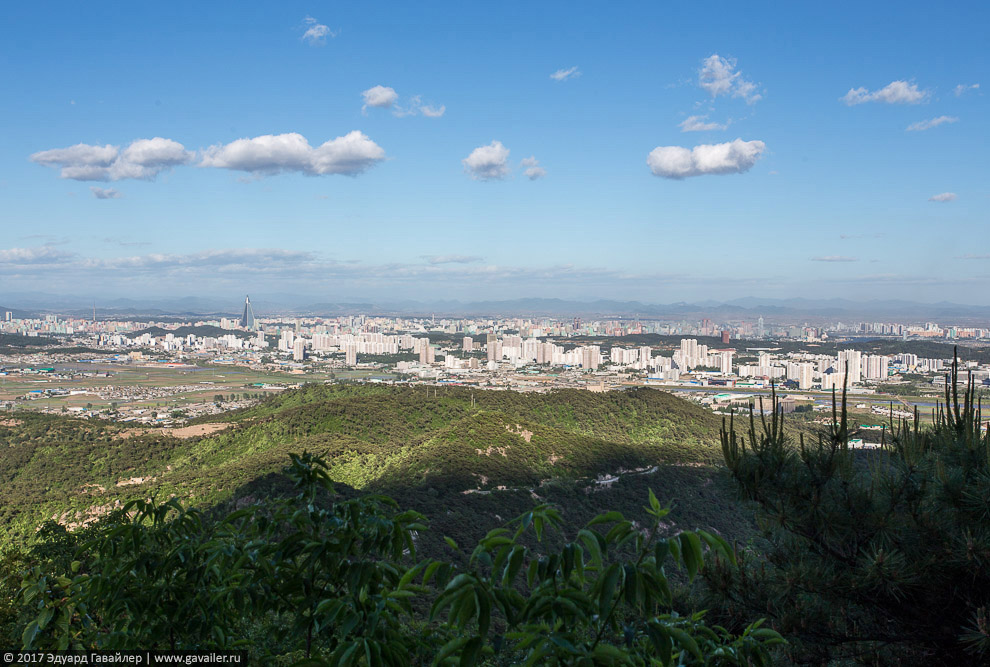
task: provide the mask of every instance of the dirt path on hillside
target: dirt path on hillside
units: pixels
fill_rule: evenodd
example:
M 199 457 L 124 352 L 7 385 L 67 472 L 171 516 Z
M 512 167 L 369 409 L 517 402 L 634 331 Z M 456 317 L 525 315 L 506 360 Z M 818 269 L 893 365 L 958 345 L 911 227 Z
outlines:
M 138 429 L 134 428 L 123 431 L 120 435 L 125 438 L 150 434 L 161 435 L 169 435 L 176 438 L 185 439 L 207 435 L 224 430 L 233 425 L 230 423 L 205 423 L 173 428 Z

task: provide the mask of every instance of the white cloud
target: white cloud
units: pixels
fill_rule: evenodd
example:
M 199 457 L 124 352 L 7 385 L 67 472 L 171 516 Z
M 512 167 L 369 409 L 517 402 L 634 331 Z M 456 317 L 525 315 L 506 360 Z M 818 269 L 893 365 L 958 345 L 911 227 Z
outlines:
M 177 142 L 159 137 L 149 139 L 140 139 L 133 142 L 121 152 L 119 159 L 110 167 L 111 180 L 121 180 L 127 178 L 150 180 L 163 170 L 190 162 L 194 155 Z
M 683 132 L 722 130 L 727 129 L 729 123 L 723 124 L 712 122 L 704 122 L 707 118 L 707 116 L 694 115 L 685 119 L 679 126 Z
M 749 170 L 761 156 L 765 149 L 765 143 L 757 140 L 745 141 L 738 138 L 732 142 L 710 145 L 706 144 L 697 146 L 692 149 L 676 146 L 660 146 L 651 151 L 646 162 L 655 176 L 679 180 L 689 177 L 714 174 L 724 174 L 741 173 Z
M 990 259 L 990 254 L 973 254 L 971 253 L 956 257 L 958 259 L 973 260 L 985 260 Z
M 386 158 L 385 151 L 362 132 L 355 130 L 343 136 L 328 141 L 317 147 L 311 147 L 305 137 L 297 133 L 270 135 L 239 139 L 228 144 L 213 146 L 204 152 L 201 166 L 243 171 L 258 175 L 269 175 L 284 172 L 298 172 L 310 175 L 325 175 L 338 174 L 354 176 L 363 172 Z
M 386 108 L 390 107 L 398 100 L 398 95 L 393 88 L 379 85 L 377 85 L 366 90 L 361 93 L 364 103 L 362 110 L 363 112 L 367 107 Z
M 854 262 L 859 261 L 857 258 L 845 256 L 833 255 L 826 256 L 820 256 L 811 258 L 811 261 L 822 262 Z
M 544 168 L 539 165 L 539 161 L 533 156 L 525 158 L 520 162 L 521 166 L 526 167 L 524 174 L 531 180 L 537 180 L 545 176 L 547 172 Z
M 906 131 L 924 131 L 938 126 L 944 124 L 949 124 L 958 122 L 958 117 L 943 116 L 941 116 L 917 122 L 910 125 L 906 128 Z
M 468 157 L 462 160 L 465 172 L 469 174 L 473 180 L 499 180 L 505 178 L 509 173 L 508 161 L 509 151 L 500 141 L 494 140 L 488 145 L 475 148 Z
M 559 69 L 550 75 L 550 78 L 559 82 L 579 77 L 582 75 L 577 65 L 566 69 Z
M 0 265 L 8 264 L 10 265 L 49 264 L 63 261 L 73 256 L 69 253 L 62 252 L 49 245 L 30 248 L 18 248 L 0 249 Z
M 979 90 L 981 84 L 977 83 L 968 85 L 964 84 L 960 84 L 955 87 L 953 91 L 956 97 L 960 97 L 965 93 L 971 90 Z
M 215 290 L 219 287 L 242 293 L 246 286 L 270 285 L 279 280 L 288 289 L 295 287 L 308 291 L 334 287 L 352 290 L 356 287 L 377 288 L 392 293 L 398 288 L 422 293 L 425 285 L 441 288 L 447 293 L 453 286 L 517 286 L 522 290 L 531 290 L 533 284 L 550 285 L 581 290 L 601 288 L 602 284 L 614 281 L 630 285 L 668 280 L 670 276 L 619 269 L 565 264 L 524 267 L 486 263 L 480 256 L 455 254 L 423 256 L 416 261 L 372 264 L 354 260 L 333 259 L 314 252 L 268 248 L 213 249 L 181 254 L 154 253 L 112 257 L 82 257 L 45 247 L 41 248 L 0 250 L 0 279 L 19 280 L 29 284 L 43 276 L 77 284 L 128 285 L 132 287 L 179 290 L 202 288 L 205 283 Z
M 723 95 L 742 98 L 750 105 L 763 98 L 758 89 L 758 85 L 743 78 L 740 71 L 736 71 L 737 60 L 733 58 L 723 58 L 716 53 L 702 60 L 702 66 L 699 72 L 699 86 L 708 92 L 713 98 Z
M 325 44 L 327 37 L 333 38 L 337 36 L 336 32 L 331 31 L 327 25 L 319 23 L 315 18 L 308 16 L 302 21 L 306 25 L 306 29 L 300 39 L 307 42 L 312 46 L 317 46 Z
M 418 114 L 431 118 L 438 118 L 443 116 L 446 110 L 444 105 L 438 106 L 424 103 L 421 95 L 413 95 L 406 104 L 401 106 L 396 104 L 392 114 L 398 117 L 414 116 Z
M 431 118 L 438 118 L 443 116 L 446 110 L 445 105 L 434 106 L 428 105 L 423 105 L 419 107 L 420 112 L 425 116 Z
M 901 80 L 897 80 L 880 89 L 871 91 L 863 87 L 851 89 L 839 100 L 850 106 L 871 102 L 881 102 L 889 104 L 917 104 L 925 100 L 929 95 L 929 91 L 919 89 L 916 84 Z
M 29 160 L 45 166 L 60 167 L 62 178 L 84 181 L 114 181 L 126 179 L 152 180 L 160 173 L 176 166 L 188 163 L 193 159 L 193 153 L 185 149 L 182 144 L 165 138 L 157 137 L 150 139 L 139 139 L 134 141 L 122 151 L 116 146 L 108 144 L 104 146 L 90 145 L 81 143 L 67 148 L 46 150 L 32 154 Z
M 933 195 L 927 200 L 931 202 L 944 203 L 948 203 L 957 200 L 957 194 L 950 192 L 945 192 L 939 194 Z
M 151 253 L 146 255 L 110 258 L 91 258 L 83 260 L 81 264 L 82 268 L 109 270 L 153 271 L 185 269 L 206 269 L 222 271 L 240 271 L 275 272 L 279 270 L 299 268 L 317 260 L 316 255 L 312 252 L 265 248 L 235 248 L 231 249 L 208 250 L 186 254 Z
M 106 189 L 94 186 L 91 186 L 90 189 L 95 198 L 100 199 L 117 199 L 122 198 L 122 194 L 113 188 L 108 188 Z
M 393 88 L 378 85 L 362 92 L 364 103 L 361 111 L 365 113 L 368 107 L 391 108 L 394 116 L 399 117 L 414 116 L 420 114 L 429 118 L 438 118 L 443 116 L 446 110 L 445 105 L 437 105 L 424 103 L 421 95 L 413 95 L 403 105 L 398 104 L 400 96 Z

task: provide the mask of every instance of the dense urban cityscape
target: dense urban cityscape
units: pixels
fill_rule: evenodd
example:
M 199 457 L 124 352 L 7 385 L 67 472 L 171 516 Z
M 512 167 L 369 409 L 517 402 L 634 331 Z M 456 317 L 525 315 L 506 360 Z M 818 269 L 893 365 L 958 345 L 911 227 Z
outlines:
M 6 310 L 0 332 L 27 342 L 46 341 L 47 345 L 23 348 L 0 355 L 1 399 L 8 410 L 21 407 L 166 425 L 179 424 L 186 418 L 228 409 L 269 393 L 308 382 L 353 382 L 544 391 L 556 388 L 579 388 L 597 392 L 644 386 L 660 387 L 719 410 L 760 402 L 760 396 L 772 388 L 781 390 L 780 410 L 790 412 L 801 407 L 827 411 L 832 390 L 858 395 L 857 404 L 882 416 L 913 419 L 916 406 L 930 412 L 932 397 L 941 397 L 954 346 L 963 349 L 961 383 L 973 381 L 977 387 L 990 387 L 990 328 L 943 323 L 837 322 L 815 326 L 756 321 L 662 321 L 658 320 L 509 317 L 393 317 L 354 315 L 331 317 L 256 317 L 248 297 L 240 317 L 169 318 L 165 321 L 49 315 L 19 319 Z M 169 377 L 114 385 L 114 379 L 147 368 Z M 226 369 L 225 383 L 196 379 L 204 369 Z M 233 402 L 213 402 L 214 395 L 235 388 L 244 392 Z M 252 373 L 247 382 L 231 383 L 238 369 Z M 184 398 L 182 409 L 156 410 L 151 406 L 177 405 Z

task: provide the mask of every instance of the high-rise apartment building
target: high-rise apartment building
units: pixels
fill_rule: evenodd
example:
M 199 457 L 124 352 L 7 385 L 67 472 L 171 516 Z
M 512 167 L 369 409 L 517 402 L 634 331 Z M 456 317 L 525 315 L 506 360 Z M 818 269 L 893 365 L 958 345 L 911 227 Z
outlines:
M 848 377 L 848 382 L 850 385 L 860 383 L 862 378 L 862 353 L 857 350 L 843 350 L 838 353 L 838 371 L 847 373 Z
M 420 350 L 420 363 L 428 365 L 435 363 L 435 348 L 426 343 Z
M 889 358 L 881 355 L 866 355 L 863 360 L 863 374 L 866 380 L 884 380 L 888 377 Z

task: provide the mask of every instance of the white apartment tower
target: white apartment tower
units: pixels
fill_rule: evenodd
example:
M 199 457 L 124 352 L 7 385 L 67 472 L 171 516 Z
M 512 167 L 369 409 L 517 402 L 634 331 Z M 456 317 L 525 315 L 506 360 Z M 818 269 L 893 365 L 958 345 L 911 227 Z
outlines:
M 847 373 L 848 377 L 848 382 L 850 385 L 860 383 L 862 379 L 862 355 L 860 351 L 856 350 L 843 350 L 838 353 L 838 371 Z

